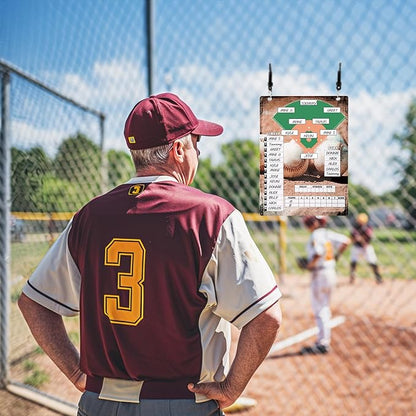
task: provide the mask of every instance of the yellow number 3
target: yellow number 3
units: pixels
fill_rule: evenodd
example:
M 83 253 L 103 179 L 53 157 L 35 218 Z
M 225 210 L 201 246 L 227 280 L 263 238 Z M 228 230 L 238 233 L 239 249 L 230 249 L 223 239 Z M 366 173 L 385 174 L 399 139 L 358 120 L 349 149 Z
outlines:
M 128 301 L 126 306 L 121 305 L 120 295 L 104 295 L 104 314 L 109 317 L 111 323 L 135 326 L 143 319 L 143 305 L 144 301 L 143 284 L 145 276 L 145 255 L 146 251 L 141 241 L 136 239 L 126 239 L 114 238 L 105 249 L 105 266 L 120 266 L 122 256 L 130 257 L 130 270 L 127 272 L 119 272 L 117 275 L 117 285 L 118 289 L 128 292 Z
M 333 260 L 334 258 L 334 252 L 333 247 L 330 241 L 326 241 L 328 242 L 325 242 L 325 246 L 326 250 L 325 260 Z

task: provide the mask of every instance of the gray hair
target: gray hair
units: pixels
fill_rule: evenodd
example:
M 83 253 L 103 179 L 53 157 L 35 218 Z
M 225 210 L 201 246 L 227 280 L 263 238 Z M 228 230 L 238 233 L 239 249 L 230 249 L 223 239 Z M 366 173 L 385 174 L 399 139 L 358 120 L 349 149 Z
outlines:
M 151 166 L 155 166 L 164 165 L 167 163 L 170 150 L 172 149 L 175 141 L 179 141 L 186 147 L 192 145 L 191 133 L 187 135 L 168 144 L 151 148 L 138 150 L 130 150 L 131 154 L 136 170 L 142 169 Z

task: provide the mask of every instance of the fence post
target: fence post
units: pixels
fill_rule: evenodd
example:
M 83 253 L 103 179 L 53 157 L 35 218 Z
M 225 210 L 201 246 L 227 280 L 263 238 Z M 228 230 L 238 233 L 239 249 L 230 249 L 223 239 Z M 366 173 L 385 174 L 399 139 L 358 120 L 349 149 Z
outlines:
M 147 45 L 146 49 L 147 55 L 147 72 L 148 94 L 150 97 L 154 92 L 153 72 L 154 62 L 154 7 L 153 0 L 146 0 L 145 4 L 146 24 L 146 39 Z
M 1 121 L 0 144 L 0 251 L 1 255 L 0 264 L 0 285 L 1 289 L 0 294 L 0 387 L 4 387 L 7 383 L 8 373 L 8 346 L 9 312 L 9 270 L 10 248 L 10 159 L 9 136 L 10 128 L 9 124 L 10 102 L 10 75 L 8 71 L 4 70 L 0 67 L 1 81 Z
M 100 146 L 101 168 L 101 193 L 108 191 L 109 182 L 108 161 L 107 155 L 105 149 L 104 136 L 105 138 L 105 117 L 102 113 L 100 116 Z

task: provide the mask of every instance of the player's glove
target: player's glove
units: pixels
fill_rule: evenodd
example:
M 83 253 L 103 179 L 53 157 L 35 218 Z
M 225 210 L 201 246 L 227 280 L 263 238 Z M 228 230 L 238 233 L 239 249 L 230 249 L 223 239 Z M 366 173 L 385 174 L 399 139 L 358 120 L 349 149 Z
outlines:
M 296 262 L 299 268 L 303 269 L 307 269 L 308 259 L 305 257 L 297 257 L 296 260 Z

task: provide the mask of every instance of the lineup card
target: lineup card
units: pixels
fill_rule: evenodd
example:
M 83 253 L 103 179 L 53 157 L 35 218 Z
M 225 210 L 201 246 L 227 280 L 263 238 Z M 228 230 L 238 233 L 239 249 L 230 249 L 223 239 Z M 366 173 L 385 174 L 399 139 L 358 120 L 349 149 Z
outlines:
M 260 101 L 260 194 L 259 209 L 261 215 L 347 215 L 348 211 L 348 96 L 261 96 Z

